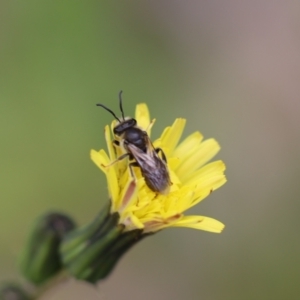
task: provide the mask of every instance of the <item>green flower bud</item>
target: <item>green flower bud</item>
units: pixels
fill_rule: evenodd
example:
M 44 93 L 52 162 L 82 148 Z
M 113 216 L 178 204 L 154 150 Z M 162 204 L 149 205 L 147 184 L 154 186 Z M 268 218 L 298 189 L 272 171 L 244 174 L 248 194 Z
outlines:
M 75 228 L 75 223 L 67 216 L 60 213 L 49 213 L 39 218 L 35 223 L 29 236 L 25 247 L 23 250 L 20 261 L 20 269 L 25 278 L 37 285 L 40 285 L 60 271 L 62 267 L 62 265 L 59 253 L 59 247 L 63 237 L 69 232 Z
M 0 287 L 0 300 L 29 300 L 31 299 L 23 289 L 18 285 L 14 283 L 2 283 Z
M 111 214 L 108 207 L 100 212 L 100 214 L 93 222 L 66 235 L 61 245 L 61 257 L 65 268 L 75 278 L 87 281 L 91 283 L 96 283 L 98 280 L 103 279 L 110 273 L 123 254 L 132 246 L 144 237 L 141 230 L 124 231 L 125 226 L 121 224 L 118 224 L 120 214 L 116 213 Z

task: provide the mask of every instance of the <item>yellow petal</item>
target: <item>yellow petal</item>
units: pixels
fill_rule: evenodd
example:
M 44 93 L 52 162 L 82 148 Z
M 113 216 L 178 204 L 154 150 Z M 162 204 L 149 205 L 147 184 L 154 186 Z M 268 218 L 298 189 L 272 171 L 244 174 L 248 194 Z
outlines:
M 107 124 L 105 127 L 105 139 L 106 141 L 109 154 L 110 160 L 113 161 L 116 159 L 115 152 L 115 151 L 111 137 L 110 130 L 109 126 Z
M 102 148 L 100 151 L 96 151 L 92 149 L 90 153 L 91 158 L 94 163 L 106 174 L 107 172 L 107 168 L 104 167 L 104 166 L 109 164 L 110 161 L 105 151 Z
M 182 162 L 176 170 L 176 172 L 180 178 L 182 182 L 185 182 L 185 179 L 189 177 L 191 173 L 199 168 L 210 160 L 217 154 L 220 149 L 220 147 L 216 140 L 212 139 L 208 139 L 197 146 L 188 153 L 186 154 L 184 158 L 182 158 Z
M 204 180 L 200 182 L 196 185 L 194 189 L 195 193 L 195 197 L 196 197 L 200 196 L 203 192 L 207 191 L 209 193 L 213 192 L 215 190 L 221 186 L 226 182 L 226 178 L 224 174 L 219 174 L 212 177 L 208 177 Z
M 146 130 L 148 136 L 150 137 L 151 135 L 151 130 L 153 126 L 156 121 L 156 119 L 153 119 L 145 130 Z
M 121 213 L 126 210 L 126 208 L 131 206 L 131 203 L 135 202 L 135 201 L 137 197 L 137 192 L 138 190 L 134 179 L 130 179 L 121 191 L 121 195 L 120 196 L 119 201 L 116 202 L 116 210 L 118 210 L 120 214 Z
M 179 165 L 181 161 L 180 160 L 178 157 L 170 157 L 172 158 L 168 158 L 167 162 L 168 162 L 169 169 L 173 169 L 172 170 L 176 169 Z
M 164 202 L 164 211 L 167 212 L 165 216 L 168 215 L 169 218 L 170 214 L 169 211 L 175 211 L 175 214 L 184 212 L 187 208 L 186 207 L 187 203 L 190 204 L 194 198 L 193 195 L 194 195 L 194 191 L 188 186 L 184 186 L 177 191 L 169 195 L 169 196 Z
M 125 225 L 125 231 L 130 231 L 136 229 L 142 229 L 144 228 L 144 224 L 133 214 L 130 212 L 125 214 L 121 217 L 124 217 L 124 219 L 121 218 L 120 221 L 121 223 Z
M 115 168 L 108 167 L 104 167 L 108 165 L 110 161 L 105 151 L 103 149 L 98 152 L 94 150 L 91 150 L 91 158 L 96 165 L 105 173 L 107 180 L 109 192 L 110 198 L 111 196 L 111 201 L 112 203 L 116 203 L 119 192 L 119 187 L 117 175 L 114 169 Z
M 184 217 L 177 221 L 176 223 L 172 224 L 172 226 L 177 227 L 188 227 L 190 228 L 203 230 L 216 233 L 220 233 L 224 229 L 225 225 L 219 221 L 212 218 L 201 216 L 184 216 Z
M 220 161 L 215 161 L 204 166 L 195 172 L 191 173 L 189 177 L 184 181 L 184 184 L 189 185 L 195 185 L 202 181 L 206 181 L 206 178 L 212 177 L 223 174 L 226 168 L 224 163 L 222 162 L 224 161 L 218 160 Z
M 182 118 L 177 118 L 179 119 L 176 119 L 172 125 L 172 126 L 166 128 L 160 138 L 162 146 L 165 149 L 169 149 L 165 152 L 173 152 L 173 151 L 180 139 L 185 126 L 186 120 Z
M 172 155 L 173 156 L 183 158 L 186 153 L 191 152 L 189 151 L 195 147 L 195 146 L 199 145 L 203 138 L 202 134 L 199 132 L 194 132 L 194 133 L 190 135 L 182 142 L 179 145 L 174 151 Z
M 194 206 L 203 200 L 207 197 L 215 190 L 221 186 L 226 183 L 226 178 L 224 174 L 220 175 L 219 175 L 212 178 L 208 178 L 207 180 L 203 182 L 199 182 L 199 184 L 195 186 L 194 187 L 190 186 L 191 190 L 193 190 L 194 191 L 193 198 L 190 202 L 186 201 L 183 206 L 183 210 L 181 211 L 184 211 Z
M 135 117 L 137 121 L 139 127 L 140 127 L 144 130 L 146 130 L 150 124 L 150 116 L 148 108 L 146 104 L 145 103 L 141 103 L 136 106 Z

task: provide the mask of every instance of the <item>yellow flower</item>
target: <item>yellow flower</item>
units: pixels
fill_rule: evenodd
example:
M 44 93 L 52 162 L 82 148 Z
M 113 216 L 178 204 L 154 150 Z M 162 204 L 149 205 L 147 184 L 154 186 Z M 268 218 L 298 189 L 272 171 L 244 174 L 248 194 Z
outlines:
M 95 164 L 105 173 L 108 184 L 108 190 L 111 203 L 111 213 L 118 212 L 120 217 L 119 224 L 125 225 L 125 231 L 140 229 L 145 233 L 155 232 L 168 227 L 188 227 L 218 233 L 222 231 L 224 226 L 220 221 L 204 216 L 184 215 L 185 211 L 197 204 L 226 182 L 224 173 L 225 165 L 221 160 L 208 163 L 220 150 L 219 144 L 213 139 L 204 140 L 201 132 L 195 132 L 179 143 L 186 121 L 185 119 L 177 118 L 172 125 L 164 130 L 160 138 L 153 142 L 154 148 L 161 147 L 167 158 L 167 162 L 172 184 L 167 194 L 159 194 L 154 192 L 147 186 L 139 168 L 133 168 L 135 178 L 131 177 L 128 165 L 128 159 L 124 159 L 109 167 L 105 167 L 126 151 L 120 147 L 113 146 L 110 126 L 105 126 L 105 137 L 108 149 L 108 154 L 103 149 L 99 151 L 91 150 L 91 157 Z M 150 123 L 150 115 L 146 104 L 137 104 L 135 117 L 140 128 L 147 131 L 149 136 L 154 120 Z M 111 129 L 115 128 L 116 122 L 111 124 Z
M 100 213 L 92 222 L 74 230 L 65 236 L 60 246 L 61 261 L 68 272 L 75 278 L 95 283 L 109 275 L 118 261 L 132 246 L 145 237 L 167 227 L 186 227 L 220 233 L 225 226 L 220 222 L 209 217 L 190 215 L 184 215 L 185 211 L 197 204 L 226 182 L 224 172 L 225 166 L 222 161 L 209 162 L 221 148 L 214 139 L 203 140 L 203 136 L 198 132 L 193 133 L 181 142 L 179 142 L 185 126 L 185 120 L 180 118 L 164 130 L 160 138 L 153 142 L 154 148 L 161 148 L 166 155 L 171 184 L 168 192 L 158 193 L 151 190 L 147 185 L 139 167 L 134 167 L 131 175 L 128 159 L 115 160 L 124 154 L 125 149 L 113 145 L 112 133 L 117 121 L 112 122 L 111 127 L 105 126 L 105 135 L 108 151 L 91 151 L 91 157 L 94 162 L 106 175 L 110 200 L 110 206 L 102 209 Z M 147 132 L 148 136 L 155 121 L 150 122 L 149 110 L 145 104 L 139 104 L 136 108 L 135 118 L 139 127 Z

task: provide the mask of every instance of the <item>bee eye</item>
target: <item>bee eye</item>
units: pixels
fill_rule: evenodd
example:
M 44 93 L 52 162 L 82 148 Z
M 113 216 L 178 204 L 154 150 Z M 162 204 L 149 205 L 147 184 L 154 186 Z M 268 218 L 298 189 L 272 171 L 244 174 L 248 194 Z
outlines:
M 123 128 L 121 128 L 118 126 L 117 126 L 113 129 L 113 133 L 116 135 L 118 135 L 122 134 L 123 130 Z

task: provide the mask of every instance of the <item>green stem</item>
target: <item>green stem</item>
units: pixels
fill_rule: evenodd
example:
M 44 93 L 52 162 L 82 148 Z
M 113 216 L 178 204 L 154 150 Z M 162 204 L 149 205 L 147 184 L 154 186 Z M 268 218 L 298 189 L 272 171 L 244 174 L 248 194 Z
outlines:
M 41 298 L 49 291 L 55 287 L 70 279 L 70 277 L 67 271 L 63 270 L 44 284 L 36 288 L 36 289 L 32 297 L 33 300 L 37 300 Z

